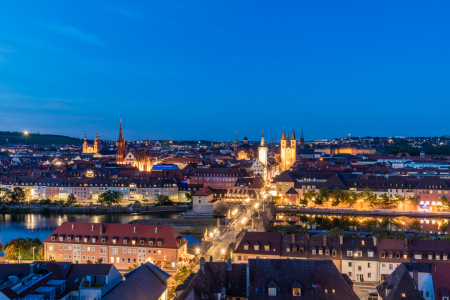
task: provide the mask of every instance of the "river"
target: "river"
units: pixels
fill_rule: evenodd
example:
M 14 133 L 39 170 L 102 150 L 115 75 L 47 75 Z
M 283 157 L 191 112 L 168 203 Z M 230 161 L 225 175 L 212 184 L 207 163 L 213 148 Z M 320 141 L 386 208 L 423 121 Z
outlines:
M 50 235 L 58 226 L 64 222 L 84 222 L 107 223 L 127 223 L 136 219 L 148 219 L 171 218 L 181 218 L 183 214 L 182 212 L 161 212 L 163 213 L 141 215 L 136 213 L 134 214 L 100 214 L 96 215 L 88 214 L 50 214 L 46 215 L 38 214 L 0 214 L 0 242 L 4 245 L 12 239 L 19 237 L 26 238 L 35 238 L 37 237 L 42 241 Z

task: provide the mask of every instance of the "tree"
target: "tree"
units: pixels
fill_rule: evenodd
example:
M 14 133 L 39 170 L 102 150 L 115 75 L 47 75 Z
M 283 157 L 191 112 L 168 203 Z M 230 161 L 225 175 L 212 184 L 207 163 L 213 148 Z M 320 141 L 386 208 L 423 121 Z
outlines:
M 0 200 L 3 201 L 10 200 L 11 198 L 12 192 L 7 189 L 3 188 L 0 188 Z
M 305 235 L 309 233 L 309 231 L 307 227 L 302 227 L 300 231 L 300 234 L 304 234 Z
M 331 195 L 331 191 L 326 187 L 321 187 L 318 194 L 318 200 L 319 198 L 322 202 L 327 203 L 329 200 Z
M 23 189 L 19 187 L 15 187 L 11 196 L 11 203 L 18 203 L 25 200 L 26 199 L 26 195 Z
M 419 234 L 416 238 L 416 240 L 433 240 L 433 237 L 432 237 L 427 234 Z
M 93 264 L 91 260 L 87 260 L 87 264 Z
M 407 198 L 407 202 L 412 205 L 419 205 L 420 201 L 421 198 L 423 198 L 419 195 L 415 196 L 410 196 Z
M 173 203 L 173 202 L 168 196 L 164 195 L 158 195 L 157 202 L 155 205 L 157 206 L 166 205 L 172 205 Z
M 334 227 L 336 228 L 332 228 L 328 233 L 328 236 L 334 236 L 334 237 L 342 235 L 343 236 L 345 236 L 346 235 L 343 229 L 342 229 L 338 227 Z
M 446 197 L 447 196 L 443 195 L 440 200 L 441 200 L 441 204 L 444 210 L 448 210 L 450 206 L 449 202 Z
M 357 202 L 358 198 L 358 194 L 352 191 L 347 191 L 349 192 L 345 192 L 344 195 L 345 202 L 351 207 Z
M 136 269 L 137 267 L 138 269 L 138 265 L 137 264 L 133 264 L 133 266 L 131 266 L 126 270 L 131 271 L 132 271 Z
M 450 241 L 450 235 L 446 235 L 444 236 L 439 240 Z
M 302 203 L 302 204 L 307 205 L 308 203 L 308 201 L 312 201 L 317 199 L 317 195 L 315 191 L 311 190 L 307 190 L 303 195 L 303 199 L 306 200 L 306 204 Z
M 191 191 L 190 193 L 185 193 L 187 200 L 192 203 L 193 199 L 193 195 L 195 194 L 195 191 Z
M 0 244 L 0 252 L 2 252 L 4 248 L 3 244 L 1 242 Z
M 378 203 L 378 201 L 377 197 L 373 192 L 372 194 L 371 189 L 366 187 L 363 192 L 359 194 L 361 200 L 362 198 L 363 202 L 368 204 L 371 206 Z
M 71 194 L 70 194 L 67 199 L 66 205 L 71 206 L 75 204 L 76 203 L 76 199 L 75 195 Z
M 338 206 L 341 202 L 342 201 L 346 200 L 345 199 L 346 194 L 342 190 L 338 188 L 333 188 L 335 189 L 331 190 L 331 195 L 333 198 L 332 202 L 332 206 Z
M 389 205 L 390 204 L 390 200 L 386 193 L 383 194 L 378 197 L 378 198 L 381 203 L 381 204 L 385 205 Z
M 98 199 L 98 203 L 102 206 L 107 205 L 107 206 L 111 206 L 116 204 L 120 204 L 122 201 L 122 193 L 118 191 L 113 191 L 109 190 L 99 195 Z
M 98 261 L 95 262 L 95 264 L 103 264 L 103 259 L 100 258 L 96 260 Z
M 18 259 L 19 253 L 19 248 L 23 260 L 33 260 L 33 247 L 36 247 L 34 252 L 35 256 L 35 260 L 44 260 L 43 253 L 43 243 L 37 238 L 32 239 L 30 238 L 17 238 L 8 242 L 5 246 L 4 253 L 4 257 L 10 259 L 14 260 Z
M 186 266 L 182 266 L 184 267 L 179 268 L 178 272 L 175 274 L 174 278 L 176 282 L 177 285 L 179 281 L 184 282 L 184 281 L 187 277 L 189 274 L 193 273 L 193 271 L 192 269 L 188 269 Z

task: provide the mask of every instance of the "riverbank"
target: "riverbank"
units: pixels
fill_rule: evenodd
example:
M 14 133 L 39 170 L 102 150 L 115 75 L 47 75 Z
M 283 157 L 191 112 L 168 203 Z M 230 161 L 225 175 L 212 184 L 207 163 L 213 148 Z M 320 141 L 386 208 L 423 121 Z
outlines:
M 312 214 L 330 215 L 365 216 L 373 216 L 396 217 L 406 217 L 429 218 L 436 218 L 434 217 L 446 218 L 446 217 L 450 218 L 450 212 L 445 212 L 441 213 L 437 212 L 408 212 L 385 210 L 371 210 L 367 211 L 363 210 L 339 209 L 332 209 L 310 208 L 283 208 L 275 207 L 277 213 Z
M 166 212 L 184 212 L 190 209 L 190 206 L 184 205 L 156 206 L 126 206 L 124 207 L 120 206 L 116 207 L 86 206 L 46 206 L 32 205 L 28 206 L 22 205 L 15 205 L 11 206 L 2 206 L 0 213 L 5 214 L 5 213 L 24 214 L 34 213 L 45 214 L 53 213 L 74 214 L 128 214 L 132 213 L 147 214 Z

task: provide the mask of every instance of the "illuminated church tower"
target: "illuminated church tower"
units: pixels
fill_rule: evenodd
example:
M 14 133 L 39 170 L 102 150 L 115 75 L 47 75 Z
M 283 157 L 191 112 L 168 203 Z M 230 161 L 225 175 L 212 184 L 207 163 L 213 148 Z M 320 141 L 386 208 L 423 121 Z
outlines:
M 122 164 L 125 156 L 125 141 L 123 137 L 122 128 L 122 120 L 120 120 L 120 130 L 118 142 L 118 147 L 116 155 L 116 161 L 118 164 Z
M 268 151 L 268 149 L 265 144 L 264 138 L 264 134 L 262 132 L 261 143 L 260 147 L 258 147 L 258 154 L 260 162 L 264 165 L 268 164 L 267 163 Z
M 295 131 L 293 130 L 292 138 L 290 139 L 286 139 L 285 132 L 283 128 L 282 140 L 281 138 L 280 165 L 281 172 L 287 170 L 295 163 L 296 159 L 296 142 Z M 286 145 L 288 144 L 288 141 L 290 145 Z

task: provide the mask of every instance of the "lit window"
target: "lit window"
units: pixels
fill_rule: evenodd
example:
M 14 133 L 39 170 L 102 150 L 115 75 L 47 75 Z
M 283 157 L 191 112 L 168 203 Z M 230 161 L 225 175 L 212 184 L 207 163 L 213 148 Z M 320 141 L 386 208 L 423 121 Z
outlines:
M 268 295 L 271 296 L 276 296 L 276 288 L 268 288 Z

